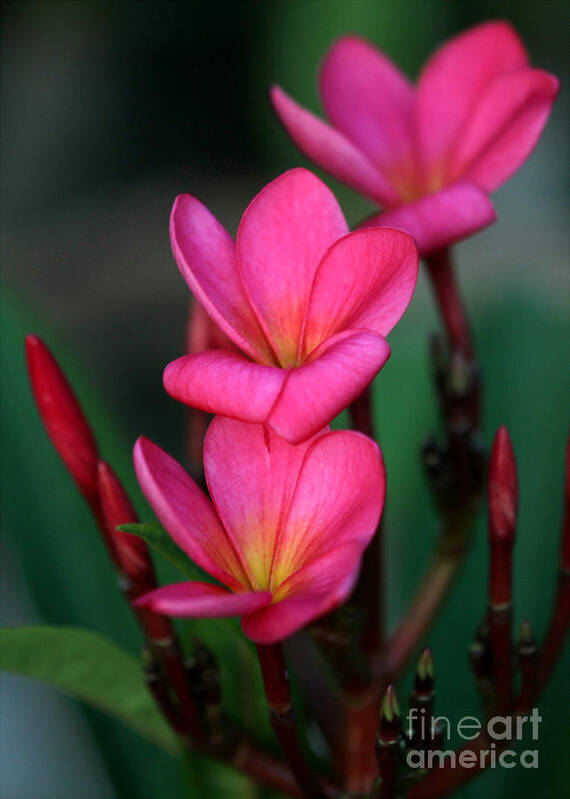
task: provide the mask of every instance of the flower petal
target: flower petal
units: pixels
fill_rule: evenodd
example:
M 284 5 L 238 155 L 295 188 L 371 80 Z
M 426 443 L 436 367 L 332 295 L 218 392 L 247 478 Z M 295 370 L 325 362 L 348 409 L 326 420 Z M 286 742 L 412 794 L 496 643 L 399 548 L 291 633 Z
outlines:
M 145 496 L 161 522 L 173 539 L 189 556 L 198 565 L 230 588 L 241 588 L 249 583 L 235 552 L 209 501 L 180 465 L 158 446 L 142 436 L 137 440 L 134 450 L 134 462 L 137 478 Z
M 295 102 L 277 85 L 271 88 L 270 97 L 274 110 L 294 143 L 307 157 L 328 173 L 374 201 L 382 205 L 395 203 L 398 197 L 395 191 L 376 165 L 342 133 L 329 125 Z
M 362 434 L 352 431 L 335 431 L 318 438 L 310 446 L 303 462 L 289 511 L 280 533 L 272 573 L 271 587 L 276 591 L 276 601 L 283 593 L 286 597 L 292 590 L 289 580 L 293 574 L 329 552 L 347 544 L 356 545 L 363 551 L 375 533 L 383 509 L 386 481 L 382 455 L 376 443 Z
M 393 209 L 368 219 L 363 226 L 383 226 L 399 228 L 407 232 L 415 239 L 420 255 L 424 255 L 468 237 L 494 222 L 496 217 L 492 204 L 485 192 L 472 183 L 462 181 L 453 184 L 436 193 L 423 197 L 416 202 Z
M 209 491 L 217 511 L 227 530 L 243 553 L 253 577 L 252 584 L 259 588 L 268 586 L 275 548 L 276 539 L 283 517 L 287 513 L 303 457 L 310 442 L 297 446 L 291 445 L 272 431 L 262 426 L 217 416 L 209 427 L 204 444 L 204 465 Z
M 426 64 L 419 78 L 416 98 L 416 122 L 426 170 L 445 171 L 445 164 L 455 144 L 460 141 L 464 127 L 482 93 L 490 82 L 499 75 L 527 65 L 528 59 L 524 46 L 511 26 L 504 21 L 491 21 L 479 25 L 456 36 L 441 46 Z
M 417 249 L 412 238 L 401 231 L 376 228 L 367 228 L 352 233 L 332 245 L 325 255 L 316 274 L 307 315 L 304 340 L 304 351 L 309 354 L 320 342 L 345 329 L 368 329 L 385 337 L 398 321 L 409 304 L 417 281 L 418 265 Z
M 325 58 L 320 71 L 320 89 L 326 113 L 333 125 L 341 131 L 377 164 L 392 173 L 395 165 L 411 163 L 413 156 L 411 133 L 414 94 L 412 86 L 407 79 L 388 58 L 367 41 L 355 36 L 349 36 L 341 39 L 333 46 Z
M 385 339 L 369 331 L 349 331 L 338 334 L 325 342 L 311 354 L 310 362 L 288 372 L 287 379 L 268 420 L 269 426 L 285 439 L 294 444 L 300 443 L 316 433 L 327 424 L 363 391 L 383 366 L 390 354 L 390 348 Z
M 477 104 L 454 152 L 450 168 L 452 176 L 464 176 L 489 192 L 494 190 L 512 175 L 528 157 L 536 144 L 545 124 L 558 91 L 558 81 L 554 76 L 539 70 L 526 68 L 501 76 L 491 83 Z
M 332 243 L 348 232 L 346 222 L 332 192 L 317 177 L 307 170 L 298 168 L 281 175 L 262 190 L 246 209 L 237 234 L 236 253 L 248 293 L 261 325 L 282 365 L 286 366 L 295 362 L 305 314 L 314 275 L 323 254 Z
M 162 377 L 166 391 L 175 399 L 199 409 L 251 422 L 261 423 L 266 421 L 286 380 L 287 372 L 279 368 L 252 363 L 242 355 L 220 350 L 184 356 L 168 364 Z
M 187 193 L 176 198 L 170 217 L 170 236 L 174 257 L 183 276 L 194 295 L 207 311 L 211 318 L 233 342 L 254 359 L 272 360 L 270 350 L 249 303 L 236 266 L 233 240 L 223 227 L 201 202 Z
M 138 607 L 145 607 L 155 612 L 177 617 L 187 617 L 191 618 L 239 616 L 257 611 L 270 604 L 272 597 L 271 592 L 262 592 L 250 591 L 239 593 L 233 593 L 212 584 L 197 582 L 184 582 L 164 586 L 142 596 L 133 603 Z
M 294 592 L 285 599 L 278 601 L 263 609 L 244 616 L 241 623 L 243 632 L 254 641 L 261 644 L 270 644 L 288 637 L 310 622 L 341 604 L 351 593 L 359 573 L 361 548 L 355 545 L 347 545 L 339 548 L 318 559 L 291 578 L 291 588 Z

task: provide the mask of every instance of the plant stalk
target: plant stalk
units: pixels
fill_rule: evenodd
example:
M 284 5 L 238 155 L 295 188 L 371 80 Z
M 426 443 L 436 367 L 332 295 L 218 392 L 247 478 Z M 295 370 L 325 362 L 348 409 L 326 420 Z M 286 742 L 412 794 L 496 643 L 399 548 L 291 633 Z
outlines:
M 313 799 L 326 799 L 327 795 L 308 765 L 301 748 L 297 733 L 296 722 L 286 664 L 281 643 L 266 645 L 256 645 L 269 711 L 271 725 L 279 742 L 286 760 L 289 765 L 303 796 Z

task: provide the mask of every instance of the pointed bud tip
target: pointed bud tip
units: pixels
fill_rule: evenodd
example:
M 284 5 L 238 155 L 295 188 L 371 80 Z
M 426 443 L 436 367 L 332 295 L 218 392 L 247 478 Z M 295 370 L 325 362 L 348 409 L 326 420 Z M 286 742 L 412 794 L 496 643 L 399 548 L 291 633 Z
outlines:
M 33 349 L 39 346 L 45 346 L 41 340 L 37 335 L 31 333 L 26 335 L 25 340 L 25 346 L 27 350 Z
M 63 371 L 49 349 L 39 337 L 30 333 L 25 340 L 26 357 L 30 384 L 43 425 L 54 447 L 61 457 L 81 490 L 90 502 L 94 502 L 97 492 L 96 479 L 97 447 L 93 434 L 76 397 Z
M 517 510 L 518 510 L 518 491 L 515 456 L 508 431 L 505 426 L 501 426 L 495 436 L 490 458 L 488 482 L 489 530 L 491 538 L 514 541 Z
M 434 665 L 432 652 L 429 648 L 425 648 L 421 654 L 417 666 L 416 673 L 418 678 L 423 682 L 434 679 Z
M 395 689 L 393 685 L 389 685 L 386 690 L 382 699 L 380 712 L 381 720 L 385 720 L 390 723 L 400 718 L 400 709 Z

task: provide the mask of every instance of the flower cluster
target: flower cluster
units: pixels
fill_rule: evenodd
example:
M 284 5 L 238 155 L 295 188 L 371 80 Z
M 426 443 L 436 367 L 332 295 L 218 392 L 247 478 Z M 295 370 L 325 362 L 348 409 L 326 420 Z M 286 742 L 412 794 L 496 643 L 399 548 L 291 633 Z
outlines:
M 415 90 L 388 59 L 363 40 L 348 36 L 335 44 L 321 66 L 320 89 L 331 127 L 304 110 L 276 86 L 270 95 L 276 112 L 299 148 L 320 166 L 385 208 L 351 233 L 332 192 L 313 173 L 297 167 L 275 179 L 252 200 L 241 220 L 235 241 L 204 205 L 192 195 L 179 195 L 171 213 L 170 235 L 176 263 L 201 308 L 195 312 L 190 353 L 167 365 L 163 383 L 170 396 L 190 406 L 216 415 L 204 439 L 204 468 L 211 501 L 172 458 L 146 439 L 138 439 L 134 454 L 137 476 L 147 498 L 172 538 L 216 582 L 188 582 L 160 588 L 136 600 L 139 606 L 173 616 L 241 616 L 243 631 L 257 643 L 276 643 L 346 599 L 357 578 L 362 553 L 375 533 L 384 503 L 385 477 L 380 451 L 373 441 L 354 431 L 331 432 L 327 425 L 364 392 L 388 359 L 390 350 L 385 338 L 407 309 L 416 284 L 419 255 L 439 250 L 493 222 L 495 213 L 488 196 L 521 165 L 537 141 L 558 89 L 554 77 L 530 67 L 523 45 L 508 24 L 486 23 L 448 42 L 428 61 Z
M 207 327 L 201 314 L 193 316 L 191 349 L 215 341 L 223 348 L 191 353 L 166 366 L 163 385 L 174 398 L 217 415 L 204 438 L 204 467 L 211 503 L 181 467 L 153 443 L 141 438 L 135 446 L 135 467 L 141 487 L 160 520 L 183 550 L 218 582 L 168 585 L 139 599 L 137 604 L 172 616 L 242 616 L 242 628 L 255 642 L 274 643 L 345 600 L 355 583 L 362 553 L 378 527 L 385 494 L 385 476 L 380 451 L 373 441 L 354 431 L 330 432 L 328 423 L 367 387 L 391 353 L 385 337 L 406 310 L 417 280 L 418 256 L 412 237 L 398 230 L 372 228 L 351 233 L 331 191 L 309 171 L 297 168 L 275 179 L 251 202 L 241 221 L 235 242 L 204 206 L 193 196 L 183 195 L 176 199 L 171 218 L 171 243 L 180 271 L 218 330 Z

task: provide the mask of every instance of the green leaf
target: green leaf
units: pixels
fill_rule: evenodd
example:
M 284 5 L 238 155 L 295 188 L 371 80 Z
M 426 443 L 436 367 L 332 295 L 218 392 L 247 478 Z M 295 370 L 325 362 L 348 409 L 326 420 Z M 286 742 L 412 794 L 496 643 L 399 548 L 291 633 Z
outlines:
M 188 579 L 209 582 L 215 582 L 212 577 L 193 562 L 176 544 L 160 523 L 155 522 L 147 523 L 131 523 L 118 526 L 118 530 L 141 537 L 157 552 L 167 559 Z
M 141 735 L 171 753 L 178 754 L 179 748 L 176 739 L 161 716 L 145 686 L 140 665 L 137 659 L 99 634 L 77 628 L 49 626 L 4 628 L 0 630 L 0 669 L 43 682 L 89 704 L 122 721 Z

